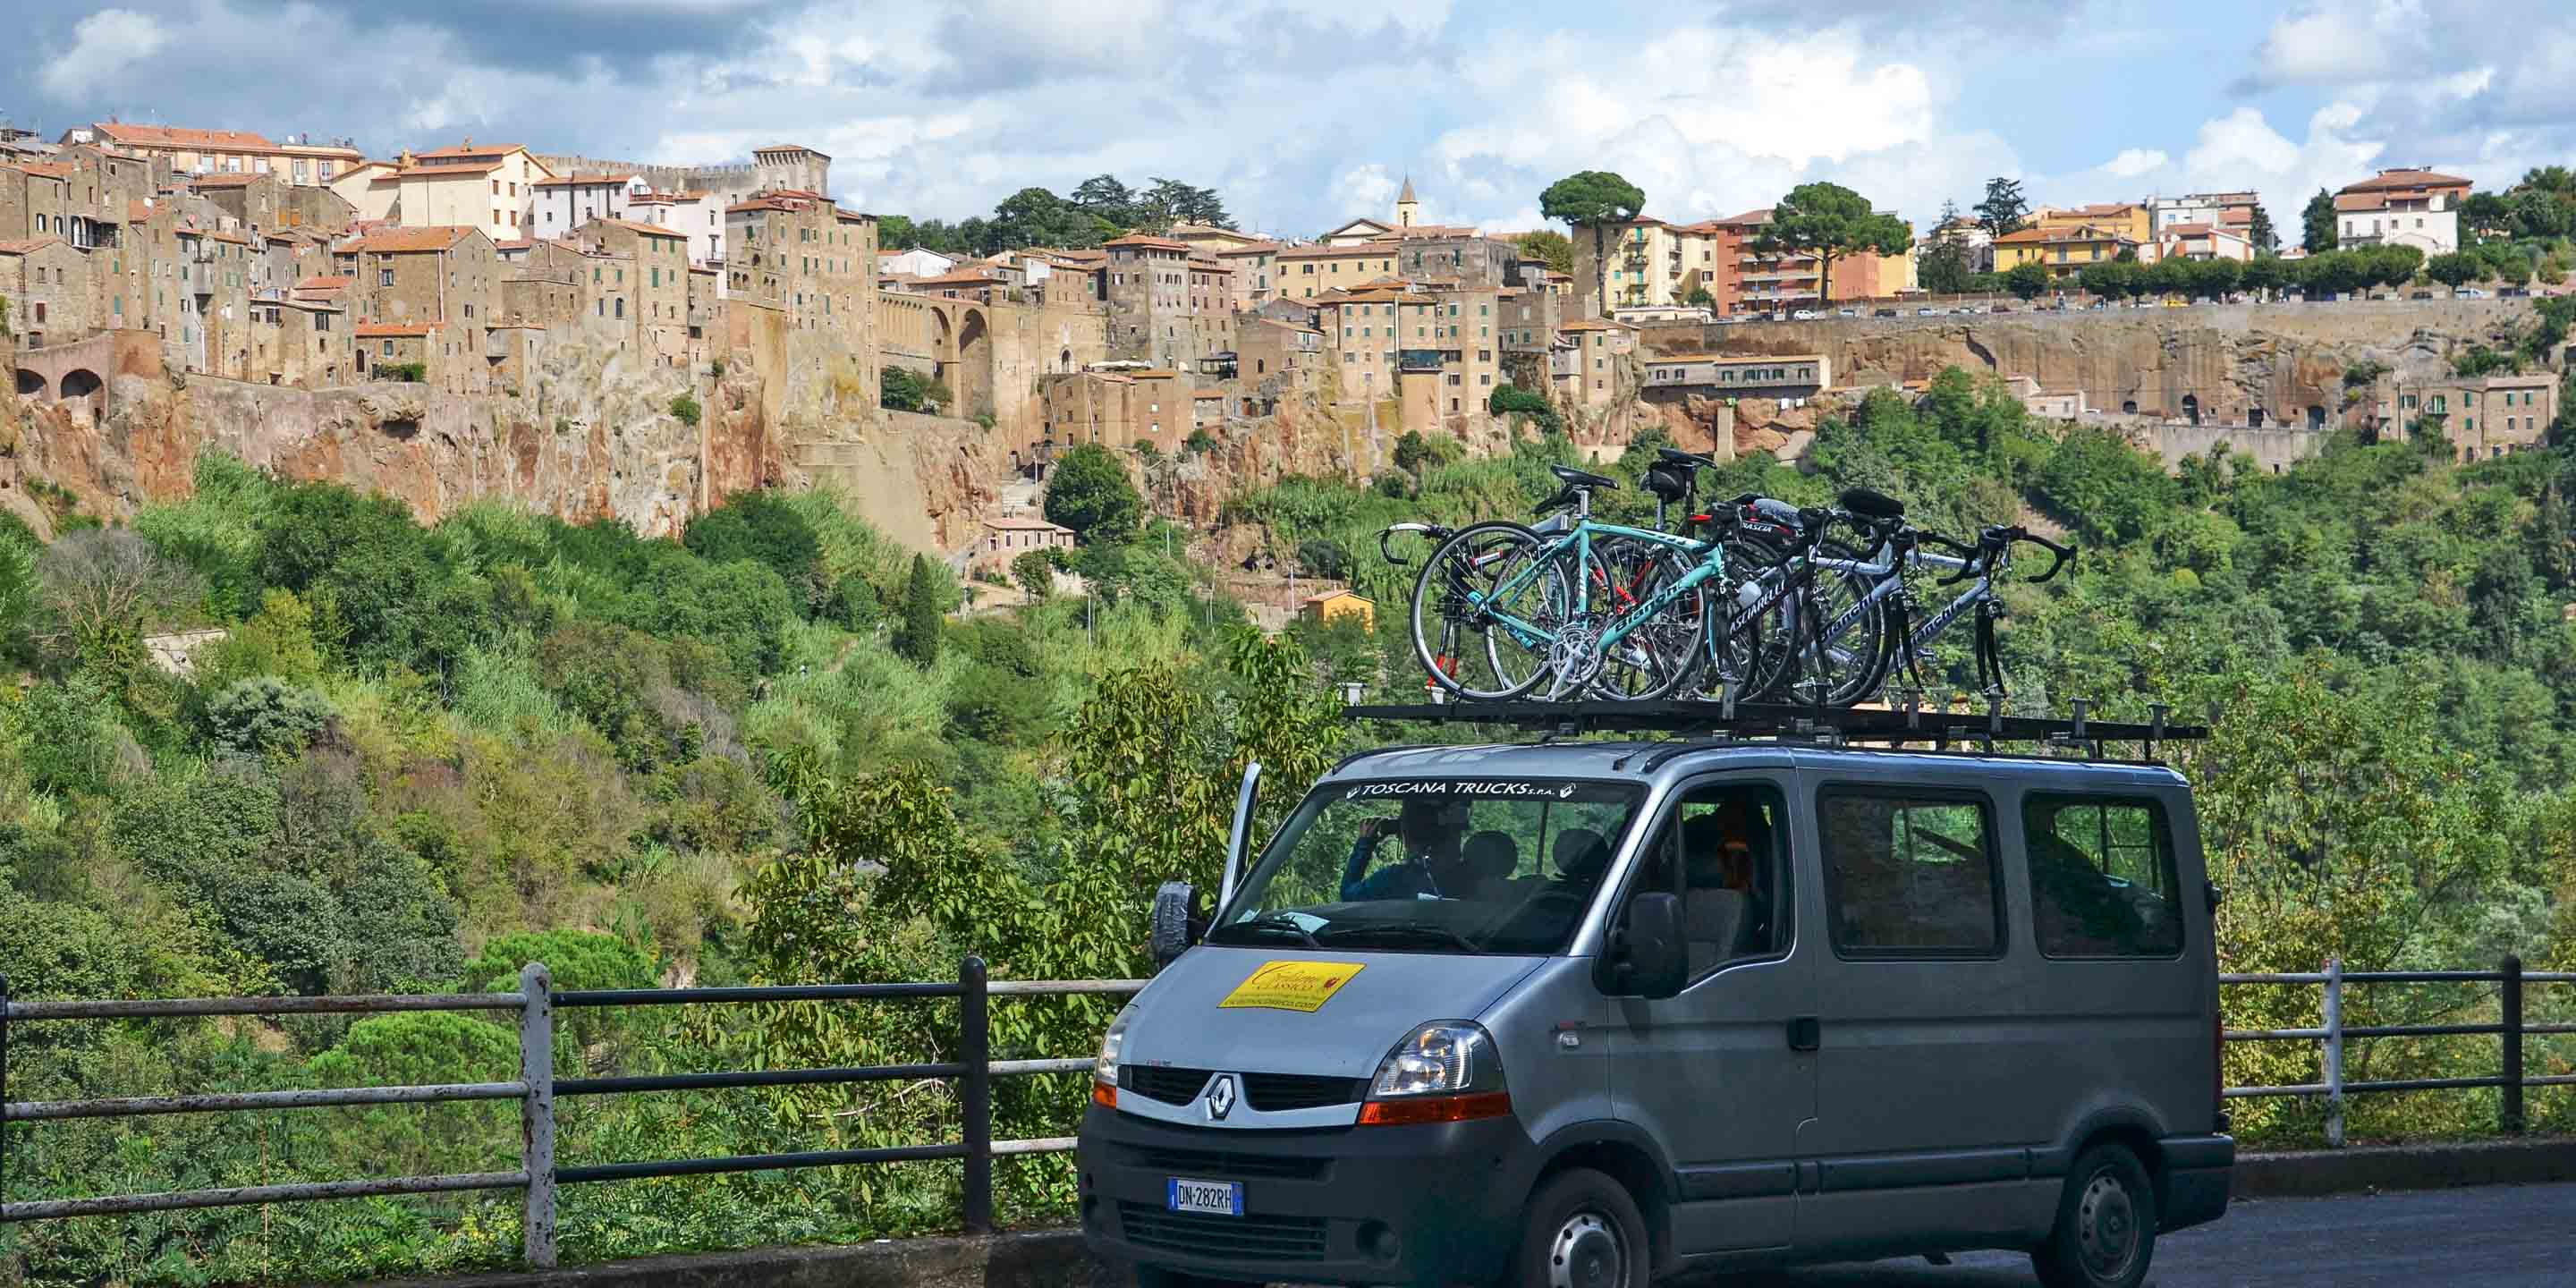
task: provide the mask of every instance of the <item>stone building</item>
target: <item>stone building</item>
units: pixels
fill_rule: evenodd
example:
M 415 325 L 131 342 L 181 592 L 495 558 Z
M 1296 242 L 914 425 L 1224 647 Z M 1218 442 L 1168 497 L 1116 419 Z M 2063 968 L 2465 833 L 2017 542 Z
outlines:
M 690 236 L 690 256 L 702 264 L 718 264 L 728 257 L 724 237 L 730 209 L 769 192 L 805 193 L 820 201 L 830 190 L 830 156 L 803 145 L 780 144 L 755 149 L 751 163 L 674 166 L 567 155 L 547 155 L 537 158 L 557 174 L 626 174 L 635 176 L 645 192 L 675 199 L 662 212 L 668 219 L 654 217 L 658 203 L 629 200 L 626 205 L 635 220 L 677 228 Z
M 1272 298 L 1275 291 L 1276 259 L 1283 247 L 1276 241 L 1258 240 L 1215 250 L 1216 261 L 1232 269 L 1232 307 L 1235 312 L 1247 314 Z
M 346 140 L 319 145 L 306 140 L 281 144 L 252 132 L 133 124 L 111 121 L 73 128 L 62 135 L 61 143 L 108 146 L 129 154 L 149 158 L 177 174 L 265 174 L 294 185 L 327 185 L 347 169 L 363 162 L 363 155 Z
M 1094 443 L 1120 452 L 1144 441 L 1167 453 L 1177 451 L 1194 427 L 1195 392 L 1189 379 L 1172 369 L 1140 368 L 1041 376 L 1040 401 L 1045 429 L 1041 455 L 1051 455 L 1075 444 Z
M 33 349 L 86 337 L 94 327 L 88 258 L 58 237 L 0 241 L 0 298 L 6 301 L 6 322 L 22 347 Z
M 1615 401 L 1619 390 L 1616 367 L 1621 358 L 1635 349 L 1636 328 L 1614 320 L 1594 318 L 1570 322 L 1561 327 L 1550 357 L 1550 377 L 1560 406 L 1603 406 Z
M 1193 261 L 1191 248 L 1181 241 L 1139 234 L 1115 239 L 1103 245 L 1107 255 L 1105 284 L 1111 356 L 1168 368 L 1225 350 L 1230 344 L 1231 289 L 1212 263 Z
M 636 200 L 648 191 L 641 177 L 631 173 L 610 174 L 572 174 L 537 181 L 528 234 L 540 238 L 564 237 L 595 219 L 626 219 Z
M 703 189 L 664 193 L 648 192 L 635 195 L 628 201 L 631 219 L 680 232 L 688 238 L 688 254 L 695 264 L 715 264 L 722 259 L 725 202 L 712 193 Z
M 572 232 L 571 241 L 615 257 L 619 272 L 633 275 L 630 288 L 617 305 L 631 315 L 622 340 L 666 367 L 687 363 L 688 291 L 689 269 L 688 236 L 675 230 L 629 220 L 601 218 L 586 222 Z
M 2554 374 L 2544 371 L 2529 374 L 2447 379 L 2424 385 L 2402 385 L 2395 391 L 2399 424 L 2437 421 L 2462 462 L 2492 459 L 2541 445 L 2559 410 L 2559 380 Z
M 1398 277 L 1401 253 L 1395 242 L 1367 241 L 1355 244 L 1294 247 L 1280 251 L 1275 258 L 1278 294 L 1287 297 L 1309 299 L 1334 288 L 1351 290 L 1382 278 Z
M 481 361 L 484 333 L 501 298 L 501 266 L 492 240 L 478 226 L 386 229 L 341 245 L 334 254 L 355 279 L 353 293 L 358 321 L 414 328 L 438 323 L 436 383 L 453 391 L 474 392 L 483 389 Z M 426 335 L 378 337 L 430 341 L 433 337 Z M 473 361 L 449 361 L 463 355 Z
M 74 171 L 69 164 L 24 162 L 12 165 L 0 165 L 0 237 L 15 239 L 57 237 L 69 244 L 71 237 L 69 185 Z
M 454 383 L 448 368 L 453 346 L 445 343 L 441 327 L 434 324 L 362 322 L 355 325 L 355 366 L 360 378 L 409 380 L 417 367 L 417 382 L 450 389 Z

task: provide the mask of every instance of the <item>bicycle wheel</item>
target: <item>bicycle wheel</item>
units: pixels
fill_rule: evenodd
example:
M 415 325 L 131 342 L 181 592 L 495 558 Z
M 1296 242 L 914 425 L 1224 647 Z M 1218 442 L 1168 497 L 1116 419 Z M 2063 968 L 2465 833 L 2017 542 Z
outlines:
M 1727 571 L 1723 584 L 1711 586 L 1701 648 L 1701 668 L 1698 678 L 1705 693 L 1717 694 L 1719 685 L 1730 686 L 1738 702 L 1762 701 L 1785 679 L 1786 671 L 1776 641 L 1782 639 L 1790 617 L 1785 598 L 1758 615 L 1748 613 L 1786 573 L 1781 569 L 1789 554 L 1785 546 L 1765 538 L 1741 533 L 1727 541 L 1725 552 Z
M 1793 672 L 1786 696 L 1799 703 L 1846 708 L 1873 696 L 1884 677 L 1894 648 L 1882 600 L 1867 599 L 1879 581 L 1860 572 L 1819 568 L 1800 593 L 1789 597 L 1797 615 L 1786 659 Z M 1817 550 L 1821 560 L 1856 561 L 1863 557 L 1839 541 L 1828 540 Z
M 1700 662 L 1700 645 L 1709 605 L 1705 582 L 1680 593 L 1673 601 L 1627 630 L 1616 643 L 1602 651 L 1599 668 L 1590 681 L 1590 695 L 1612 701 L 1649 701 L 1665 699 L 1695 676 Z M 1689 574 L 1696 563 L 1671 547 L 1634 538 L 1612 538 L 1594 548 L 1595 566 L 1585 570 L 1590 600 L 1601 608 L 1604 626 L 1615 626 Z
M 1465 527 L 1439 546 L 1426 561 L 1414 587 L 1410 621 L 1417 657 L 1434 685 L 1470 700 L 1505 700 L 1525 694 L 1545 677 L 1547 658 L 1566 605 L 1571 602 L 1562 570 L 1544 556 L 1545 546 L 1537 534 L 1517 523 L 1494 521 Z

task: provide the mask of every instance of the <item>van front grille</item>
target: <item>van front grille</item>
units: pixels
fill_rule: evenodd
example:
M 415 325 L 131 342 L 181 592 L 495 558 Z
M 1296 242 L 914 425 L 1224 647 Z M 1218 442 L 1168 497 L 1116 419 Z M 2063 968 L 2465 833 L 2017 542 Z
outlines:
M 1362 1099 L 1367 1085 L 1365 1079 L 1289 1074 L 1248 1074 L 1243 1078 L 1247 1101 L 1255 1109 L 1265 1113 L 1355 1103 Z
M 1186 1104 L 1195 1099 L 1212 1075 L 1212 1070 L 1140 1065 L 1121 1065 L 1119 1072 L 1119 1088 L 1168 1104 Z
M 1322 1180 L 1329 1174 L 1333 1161 L 1327 1156 L 1275 1155 L 1131 1145 L 1122 1151 L 1127 1161 L 1140 1169 L 1172 1175 L 1216 1179 L 1256 1179 Z
M 1355 1103 L 1364 1098 L 1368 1080 L 1356 1078 L 1272 1073 L 1238 1074 L 1246 1102 L 1255 1110 L 1267 1113 Z M 1119 1087 L 1159 1102 L 1178 1105 L 1195 1101 L 1216 1070 L 1123 1064 L 1119 1073 Z
M 1128 1241 L 1140 1247 L 1197 1256 L 1253 1258 L 1281 1262 L 1320 1261 L 1326 1250 L 1325 1222 L 1319 1218 L 1264 1217 L 1248 1215 L 1241 1217 L 1173 1213 L 1143 1204 L 1120 1203 L 1120 1222 Z

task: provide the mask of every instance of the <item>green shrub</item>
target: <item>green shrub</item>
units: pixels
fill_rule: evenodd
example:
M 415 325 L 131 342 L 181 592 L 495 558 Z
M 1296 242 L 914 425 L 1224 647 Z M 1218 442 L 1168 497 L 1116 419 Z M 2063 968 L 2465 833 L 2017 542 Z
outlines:
M 700 423 L 702 412 L 700 404 L 692 395 L 684 393 L 674 397 L 668 406 L 671 415 L 685 425 L 695 427 Z

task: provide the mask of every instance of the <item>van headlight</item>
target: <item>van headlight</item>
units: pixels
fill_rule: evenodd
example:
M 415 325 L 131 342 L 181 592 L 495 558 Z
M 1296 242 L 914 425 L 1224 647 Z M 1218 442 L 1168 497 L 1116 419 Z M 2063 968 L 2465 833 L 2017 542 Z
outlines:
M 1116 1108 L 1116 1090 L 1118 1083 L 1118 1068 L 1122 1058 L 1124 1041 L 1134 1014 L 1132 1003 L 1120 1011 L 1105 1033 L 1094 1062 L 1092 1101 L 1105 1107 Z
M 1412 1031 L 1387 1054 L 1376 1074 L 1358 1120 L 1361 1125 L 1397 1125 L 1462 1121 L 1507 1116 L 1512 1112 L 1501 1063 L 1490 1033 L 1472 1021 L 1449 1020 L 1427 1023 Z

